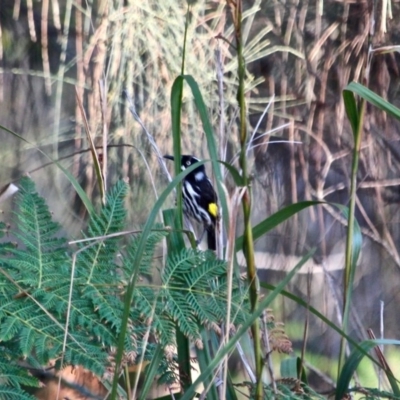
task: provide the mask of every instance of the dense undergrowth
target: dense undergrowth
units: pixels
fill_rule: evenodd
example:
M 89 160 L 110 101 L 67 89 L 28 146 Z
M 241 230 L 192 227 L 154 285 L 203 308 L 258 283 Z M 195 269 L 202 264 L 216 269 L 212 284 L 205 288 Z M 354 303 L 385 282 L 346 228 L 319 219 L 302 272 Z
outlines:
M 187 8 L 187 15 L 176 1 L 171 9 L 164 1 L 158 8 L 163 17 L 154 18 L 175 40 L 175 46 L 165 45 L 155 26 L 140 23 L 142 17 L 155 11 L 148 4 L 132 5 L 129 13 L 106 1 L 96 5 L 96 62 L 89 68 L 90 39 L 84 55 L 79 45 L 79 8 L 76 17 L 77 58 L 87 64 L 77 63 L 75 128 L 65 138 L 61 133 L 61 103 L 68 78 L 68 23 L 61 35 L 60 62 L 55 85 L 55 137 L 32 143 L 6 126 L 2 128 L 10 138 L 47 157 L 56 169 L 51 182 L 56 186 L 60 174 L 75 193 L 63 202 L 78 215 L 79 234 L 69 235 L 68 224 L 58 224 L 67 214 L 60 206 L 53 215 L 29 178 L 20 179 L 13 217 L 6 213 L 0 255 L 0 398 L 30 398 L 44 375 L 58 380 L 57 371 L 68 365 L 80 365 L 98 375 L 110 398 L 145 399 L 156 382 L 179 392 L 162 398 L 239 399 L 242 393 L 249 398 L 322 398 L 310 385 L 311 371 L 317 371 L 321 380 L 330 381 L 329 394 L 340 400 L 353 392 L 368 398 L 400 398 L 399 382 L 378 345 L 399 345 L 398 340 L 375 339 L 372 329 L 368 340 L 356 339 L 351 325 L 354 289 L 365 236 L 377 241 L 398 266 L 397 247 L 388 228 L 381 234 L 368 217 L 358 197 L 361 170 L 372 176 L 373 164 L 363 150 L 368 115 L 400 118 L 400 110 L 368 89 L 377 85 L 369 79 L 379 54 L 392 53 L 396 48 L 368 48 L 366 31 L 356 34 L 352 46 L 335 47 L 334 37 L 323 55 L 315 50 L 338 26 L 334 20 L 323 37 L 320 10 L 311 10 L 316 41 L 304 53 L 299 32 L 303 32 L 305 21 L 289 17 L 286 28 L 279 23 L 284 2 L 274 7 L 277 25 L 273 33 L 279 38 L 284 29 L 283 42 L 272 46 L 268 38 L 273 29 L 269 23 L 253 34 L 256 11 L 269 9 L 260 0 L 246 8 L 241 1 L 229 1 L 203 9 L 199 2 Z M 179 155 L 189 147 L 209 154 L 220 202 L 220 243 L 217 253 L 197 249 L 191 233 L 184 229 L 179 189 L 176 209 L 165 210 L 165 203 L 189 171 L 180 172 Z M 334 297 L 337 317 L 333 322 L 321 309 L 285 287 L 312 256 L 327 257 L 325 240 L 330 230 L 326 220 L 343 225 L 343 275 Z M 329 361 L 338 372 L 328 379 L 321 372 L 323 365 L 309 365 L 307 355 L 308 318 L 304 323 L 302 352 L 276 361 L 275 353 L 290 353 L 293 345 L 269 308 L 278 295 L 289 299 L 341 339 L 340 347 Z M 292 218 L 294 222 L 288 236 L 290 248 L 300 253 L 297 264 L 274 285 L 266 279 L 260 280 L 255 256 L 257 241 Z M 136 135 L 128 151 L 135 150 L 150 171 L 163 164 L 159 145 L 167 141 L 175 156 L 175 177 L 166 188 L 127 154 L 121 129 L 129 118 L 138 123 L 132 131 L 145 130 L 146 136 Z M 337 90 L 344 95 L 338 103 L 335 124 L 338 136 L 324 135 L 320 104 L 329 104 L 325 89 L 331 64 L 354 58 L 357 49 L 365 48 L 352 70 L 343 65 Z M 251 62 L 281 52 L 281 61 L 293 60 L 297 71 L 293 79 L 282 67 L 275 82 L 272 72 L 267 78 L 271 91 L 278 80 L 282 97 L 253 98 L 262 79 L 249 74 Z M 263 170 L 275 176 L 283 192 L 291 186 L 290 205 L 265 201 L 279 205 L 277 212 L 264 214 L 254 223 L 253 212 L 258 199 L 254 189 Z M 276 122 L 286 118 L 289 143 L 307 133 L 298 154 L 291 148 L 284 170 L 266 168 L 274 153 L 261 153 Z M 362 359 L 369 359 L 386 380 L 380 388 L 360 385 L 356 372 Z M 339 182 L 333 190 L 327 183 L 334 162 L 347 157 L 345 183 Z M 301 210 L 318 221 L 318 237 L 311 241 L 298 223 Z M 41 86 L 51 92 L 53 78 L 42 33 L 41 50 L 43 66 Z M 238 382 L 228 361 L 239 353 L 241 374 Z M 129 175 L 134 188 L 121 180 L 110 188 L 108 172 L 117 177 Z M 305 157 L 316 157 L 316 174 L 305 171 Z M 59 155 L 64 143 L 73 143 L 73 158 Z M 374 21 L 375 15 L 360 5 L 362 21 Z M 344 201 L 329 201 L 332 190 L 342 193 L 347 188 Z M 150 187 L 149 181 L 154 185 L 154 200 L 137 188 Z M 297 191 L 299 175 L 306 183 L 301 200 Z M 289 94 L 290 83 L 299 88 L 300 101 Z M 252 111 L 263 111 L 252 132 Z M 123 155 L 117 160 L 108 157 L 113 146 Z M 386 207 L 379 193 L 376 203 L 383 216 Z M 297 121 L 303 112 L 299 105 L 306 108 L 308 121 Z M 236 257 L 242 251 L 245 267 L 241 270 Z M 343 134 L 345 113 L 349 119 L 347 136 Z M 263 134 L 258 129 L 265 116 L 268 121 Z M 314 69 L 321 65 L 324 73 L 316 79 Z M 122 97 L 122 91 L 133 89 L 133 97 Z M 281 176 L 290 176 L 290 185 L 281 184 Z M 381 114 L 373 114 L 367 102 L 377 107 Z M 87 29 L 90 19 L 87 13 L 81 27 Z M 26 16 L 29 26 L 34 19 L 28 8 Z M 114 40 L 107 48 L 106 29 Z M 357 211 L 363 218 L 364 226 L 356 222 Z M 66 18 L 72 6 L 68 1 L 64 9 Z M 366 84 L 348 83 L 349 76 Z M 157 156 L 148 162 L 146 155 L 154 151 Z M 349 5 L 343 5 L 343 16 L 349 15 Z M 160 51 L 143 50 L 150 43 Z M 165 118 L 170 97 L 171 118 Z M 74 388 L 89 397 L 83 385 Z M 318 90 L 318 100 L 313 104 L 313 90 Z M 223 45 L 216 46 L 216 31 Z M 7 39 L 4 54 L 11 54 Z M 82 146 L 84 130 L 88 148 Z M 67 168 L 60 162 L 73 159 Z M 292 34 L 297 48 L 290 47 Z M 321 146 L 316 152 L 310 141 Z M 223 163 L 231 151 L 231 162 Z M 387 170 L 395 169 L 389 159 Z M 168 23 L 174 13 L 180 17 Z M 273 193 L 275 185 L 266 185 Z M 339 32 L 346 39 L 345 28 Z
M 54 222 L 45 202 L 36 192 L 32 181 L 26 178 L 21 181 L 15 213 L 16 220 L 8 234 L 18 242 L 4 242 L 1 251 L 1 287 L 0 306 L 1 378 L 0 398 L 6 398 L 8 393 L 19 393 L 22 399 L 22 387 L 38 385 L 38 381 L 31 374 L 32 369 L 39 370 L 53 361 L 57 370 L 64 365 L 81 365 L 100 376 L 106 376 L 106 369 L 112 372 L 113 359 L 112 350 L 116 346 L 121 327 L 126 286 L 132 278 L 135 258 L 140 234 L 133 232 L 123 234 L 126 214 L 124 207 L 127 185 L 121 182 L 109 191 L 104 208 L 92 215 L 83 238 L 69 245 L 67 239 L 61 236 L 60 226 Z M 173 353 L 168 356 L 164 350 L 175 343 L 175 332 L 177 328 L 199 348 L 203 348 L 201 328 L 206 327 L 219 331 L 226 315 L 226 263 L 217 259 L 213 253 L 184 248 L 176 248 L 171 251 L 156 276 L 153 258 L 157 244 L 167 236 L 167 230 L 155 225 L 147 238 L 137 277 L 138 281 L 134 291 L 125 343 L 123 364 L 153 360 L 158 346 L 164 349 L 158 360 L 157 373 L 161 383 L 170 384 L 176 381 L 177 367 Z M 231 295 L 231 319 L 233 326 L 239 326 L 246 318 L 246 288 L 235 287 Z

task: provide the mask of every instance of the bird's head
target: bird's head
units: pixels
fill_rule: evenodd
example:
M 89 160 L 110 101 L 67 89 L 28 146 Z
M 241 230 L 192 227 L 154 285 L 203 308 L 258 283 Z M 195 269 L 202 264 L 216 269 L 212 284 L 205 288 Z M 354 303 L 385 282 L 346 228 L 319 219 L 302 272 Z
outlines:
M 200 161 L 199 159 L 191 155 L 182 155 L 181 158 L 181 170 L 183 171 L 187 168 L 196 163 Z M 203 172 L 205 171 L 204 165 L 201 165 L 192 172 L 196 173 L 200 171 Z M 174 156 L 169 155 L 165 155 L 164 158 L 171 160 L 174 160 Z

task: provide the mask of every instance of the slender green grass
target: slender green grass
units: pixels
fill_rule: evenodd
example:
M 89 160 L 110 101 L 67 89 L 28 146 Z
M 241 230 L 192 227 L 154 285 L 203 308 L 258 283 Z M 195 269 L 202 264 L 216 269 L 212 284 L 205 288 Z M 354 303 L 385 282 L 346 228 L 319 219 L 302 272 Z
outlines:
M 335 399 L 338 400 L 342 399 L 349 389 L 349 384 L 360 362 L 365 355 L 366 354 L 375 347 L 381 345 L 400 345 L 400 341 L 398 340 L 382 339 L 378 340 L 367 340 L 360 343 L 358 348 L 355 349 L 350 355 L 341 369 L 337 385 Z M 393 375 L 391 371 L 383 366 L 381 366 L 385 372 L 393 391 L 394 396 L 399 397 L 400 395 L 400 390 L 398 385 L 398 381 Z
M 361 343 L 360 347 L 355 350 L 345 362 L 345 356 L 346 336 L 348 332 L 348 327 L 353 287 L 355 272 L 361 248 L 362 240 L 361 232 L 354 218 L 356 193 L 358 165 L 361 146 L 363 125 L 365 110 L 367 101 L 373 104 L 384 111 L 400 120 L 400 110 L 371 91 L 367 88 L 357 83 L 352 82 L 343 90 L 343 97 L 346 110 L 353 131 L 354 139 L 353 160 L 352 164 L 351 177 L 350 204 L 347 214 L 348 224 L 345 271 L 344 276 L 344 286 L 343 290 L 344 294 L 343 329 L 338 367 L 338 381 L 337 385 L 336 398 L 340 399 L 348 389 L 350 381 L 361 359 L 369 349 L 375 346 L 380 341 L 365 341 Z M 381 366 L 384 370 L 388 378 L 395 396 L 399 396 L 399 389 L 396 380 L 388 370 Z M 357 104 L 354 94 L 357 94 L 362 100 Z M 381 344 L 393 344 L 382 340 Z

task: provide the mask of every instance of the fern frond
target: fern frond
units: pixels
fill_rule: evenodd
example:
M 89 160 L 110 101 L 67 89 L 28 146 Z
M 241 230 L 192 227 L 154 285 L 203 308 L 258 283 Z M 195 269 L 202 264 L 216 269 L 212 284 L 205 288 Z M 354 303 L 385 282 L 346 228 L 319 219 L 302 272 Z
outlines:
M 153 314 L 157 313 L 157 296 L 155 291 L 145 286 L 140 286 L 135 290 L 134 297 L 134 303 L 135 315 L 137 319 L 145 321 L 151 319 Z
M 138 286 L 134 294 L 133 305 L 131 313 L 131 320 L 141 322 L 135 326 L 135 331 L 140 336 L 144 335 L 149 330 L 157 337 L 160 343 L 166 345 L 174 343 L 175 337 L 175 326 L 168 314 L 167 316 L 163 313 L 164 305 L 164 299 L 161 292 L 159 290 L 143 286 Z
M 44 200 L 36 193 L 33 181 L 26 177 L 21 179 L 20 188 L 16 200 L 19 206 L 19 211 L 17 214 L 17 224 L 18 232 L 15 232 L 15 236 L 23 243 L 26 249 L 11 249 L 14 257 L 7 260 L 7 264 L 12 267 L 9 271 L 10 275 L 23 287 L 40 287 L 45 283 L 47 272 L 67 259 L 66 252 L 66 240 L 59 237 L 60 227 L 57 223 L 52 220 L 52 216 Z
M 164 313 L 170 316 L 173 321 L 177 322 L 184 335 L 193 339 L 200 337 L 198 322 L 204 326 L 222 323 L 226 317 L 227 309 L 226 262 L 218 260 L 212 252 L 204 252 L 193 249 L 184 249 L 180 252 L 175 252 L 168 258 L 166 266 L 161 277 L 163 285 L 163 293 L 165 304 Z M 245 318 L 247 314 L 243 305 L 244 298 L 240 295 L 232 298 L 231 309 L 231 321 L 237 323 Z M 240 294 L 237 284 L 233 289 L 233 293 Z
M 124 201 L 128 188 L 126 183 L 120 181 L 117 184 L 106 197 L 106 203 L 98 215 L 92 215 L 88 227 L 88 237 L 97 238 L 105 238 L 103 239 L 98 239 L 84 243 L 79 246 L 81 250 L 77 258 L 77 276 L 85 278 L 88 285 L 96 277 L 102 276 L 101 272 L 106 273 L 115 273 L 115 255 L 119 249 L 118 242 L 122 239 L 119 237 L 106 237 L 109 235 L 117 233 L 122 231 L 125 225 L 126 213 L 124 206 Z
M 123 306 L 121 299 L 121 289 L 118 285 L 120 280 L 116 268 L 116 256 L 120 248 L 121 237 L 106 237 L 109 235 L 121 232 L 125 226 L 126 213 L 124 207 L 124 198 L 127 192 L 127 185 L 123 182 L 119 182 L 106 197 L 106 204 L 102 208 L 99 214 L 93 215 L 90 220 L 86 237 L 93 237 L 98 239 L 80 244 L 80 251 L 77 257 L 76 266 L 76 277 L 74 288 L 77 292 L 74 298 L 89 303 L 84 305 L 88 311 L 88 316 L 95 314 L 93 320 L 80 313 L 78 309 L 71 316 L 71 323 L 77 321 L 87 329 L 101 335 L 105 345 L 115 344 L 115 338 L 118 333 L 122 314 Z
M 24 369 L 17 365 L 13 365 L 10 361 L 10 359 L 4 361 L 3 357 L 0 357 L 0 385 L 5 385 L 20 389 L 22 385 L 23 386 L 38 387 L 39 385 L 38 379 L 28 374 L 28 371 L 24 370 Z
M 226 273 L 226 262 L 215 258 L 202 261 L 202 263 L 196 267 L 190 270 L 186 277 L 189 289 L 194 290 L 199 292 L 203 291 L 204 294 L 209 293 L 213 288 L 212 279 L 223 277 Z
M 154 273 L 154 264 L 153 259 L 155 250 L 157 245 L 167 236 L 167 232 L 163 230 L 163 226 L 157 223 L 146 239 L 145 248 L 141 260 L 139 268 L 139 274 L 142 276 L 152 277 Z M 131 238 L 124 258 L 123 265 L 123 270 L 126 280 L 128 280 L 131 274 L 133 261 L 135 257 L 141 234 L 137 234 Z
M 0 398 L 3 400 L 37 400 L 37 398 L 20 389 L 7 386 L 0 385 Z
M 180 381 L 179 372 L 179 366 L 176 357 L 172 358 L 173 359 L 167 358 L 163 359 L 160 364 L 159 371 L 160 371 L 158 381 L 158 385 L 165 385 L 170 386 L 175 383 Z
M 201 263 L 201 255 L 199 251 L 192 249 L 183 248 L 181 252 L 174 252 L 168 256 L 167 262 L 162 275 L 162 281 L 163 285 L 168 286 L 170 283 L 175 282 L 185 285 L 185 273 L 186 273 L 196 266 Z
M 83 297 L 79 289 L 78 284 L 74 288 L 72 297 L 73 299 L 72 303 L 68 305 L 69 286 L 63 286 L 56 289 L 51 293 L 51 296 L 54 300 L 54 307 L 52 307 L 53 313 L 57 318 L 61 320 L 65 317 L 68 307 L 70 311 L 70 328 L 73 332 L 77 329 L 83 330 L 102 338 L 102 342 L 107 346 L 112 346 L 115 342 L 115 332 L 100 319 L 96 310 L 93 309 L 93 303 L 91 299 Z M 42 304 L 45 304 L 44 299 Z
M 39 383 L 37 379 L 29 374 L 27 370 L 15 364 L 15 356 L 12 351 L 13 350 L 4 346 L 0 346 L 0 399 L 6 398 L 13 399 L 19 398 L 24 399 L 32 399 L 34 398 L 22 391 L 21 386 L 39 387 Z
M 66 329 L 68 328 L 66 355 L 64 357 L 65 361 L 74 364 L 80 363 L 99 373 L 103 371 L 107 356 L 104 344 L 115 343 L 115 337 L 106 326 L 98 319 L 91 300 L 84 299 L 78 289 L 80 279 L 74 287 L 73 304 L 68 304 L 70 280 L 71 260 L 67 251 L 66 240 L 59 237 L 60 226 L 52 220 L 51 215 L 43 199 L 36 194 L 33 182 L 25 177 L 21 182 L 21 189 L 17 197 L 18 217 L 16 237 L 20 239 L 22 246 L 7 253 L 0 251 L 0 262 L 3 267 L 0 277 L 0 340 L 14 350 L 14 356 L 27 357 L 31 354 L 35 354 L 37 363 L 43 365 L 53 358 L 58 358 L 62 351 Z M 68 307 L 70 311 L 70 326 L 65 327 L 65 318 Z
M 95 310 L 102 322 L 107 324 L 118 333 L 123 311 L 123 304 L 121 300 L 121 294 L 114 288 L 110 288 L 105 282 L 101 288 L 96 281 L 96 285 L 92 284 L 88 285 L 84 290 L 84 298 L 90 299 Z
M 0 243 L 0 257 L 9 255 L 9 254 L 16 246 L 16 244 L 8 241 L 3 241 L 5 236 L 9 234 L 9 227 L 4 222 L 0 221 L 0 238 L 2 241 L 2 243 Z M 0 265 L 4 265 L 4 260 L 0 260 Z
M 195 317 L 195 316 L 191 307 L 186 301 L 185 296 L 178 295 L 177 291 L 166 290 L 164 295 L 165 301 L 165 311 L 170 317 L 174 322 L 176 322 L 185 336 L 192 340 L 201 340 L 201 338 Z
M 0 393 L 0 398 L 16 398 L 24 394 L 18 385 L 32 386 L 37 382 L 26 380 L 27 374 L 18 375 L 19 371 L 10 369 L 2 381 L 2 368 L 10 359 L 25 358 L 35 368 L 47 364 L 51 358 L 65 365 L 80 365 L 102 376 L 105 368 L 112 368 L 112 349 L 116 345 L 122 319 L 126 284 L 132 277 L 132 268 L 141 234 L 125 236 L 117 235 L 124 229 L 125 221 L 124 197 L 128 186 L 120 181 L 108 195 L 106 203 L 97 214 L 92 215 L 85 236 L 88 240 L 78 245 L 78 250 L 72 255 L 65 239 L 60 238 L 60 227 L 53 221 L 44 200 L 36 194 L 33 183 L 27 178 L 22 181 L 22 189 L 17 199 L 18 231 L 14 234 L 22 244 L 17 248 L 8 244 L 0 248 L 0 342 L 9 351 L 8 356 L 0 356 L 0 385 L 14 395 Z M 155 265 L 154 254 L 158 244 L 167 234 L 161 226 L 156 226 L 147 238 L 139 270 L 140 279 L 135 288 L 125 342 L 125 360 L 131 362 L 144 355 L 145 360 L 151 359 L 156 345 L 147 341 L 149 333 L 164 347 L 175 344 L 177 325 L 183 334 L 197 343 L 201 343 L 200 326 L 216 326 L 225 320 L 227 306 L 226 263 L 215 258 L 214 253 L 188 249 L 169 254 L 164 268 L 158 260 L 159 276 L 154 277 Z M 245 315 L 240 287 L 235 285 L 232 296 L 232 321 L 239 322 Z M 177 381 L 176 371 L 167 369 L 175 365 L 174 356 L 165 354 L 160 366 L 160 374 L 166 382 Z M 0 224 L 0 238 L 5 227 Z

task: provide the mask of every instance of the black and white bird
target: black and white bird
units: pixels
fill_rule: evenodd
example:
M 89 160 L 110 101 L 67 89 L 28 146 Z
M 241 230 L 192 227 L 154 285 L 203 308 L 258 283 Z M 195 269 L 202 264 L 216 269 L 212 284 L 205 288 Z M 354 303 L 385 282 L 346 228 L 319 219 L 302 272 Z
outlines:
M 207 233 L 207 239 L 208 249 L 212 250 L 216 250 L 216 223 L 219 216 L 217 195 L 209 178 L 207 177 L 204 165 L 200 165 L 187 175 L 182 182 L 182 188 L 183 210 L 186 216 L 204 224 L 204 230 L 198 241 L 201 242 L 206 231 Z M 191 155 L 181 155 L 181 169 L 183 170 L 200 161 L 199 159 Z M 166 155 L 163 157 L 174 161 L 174 156 Z

